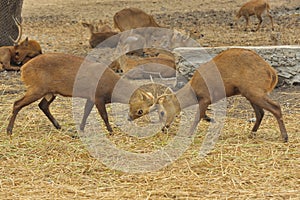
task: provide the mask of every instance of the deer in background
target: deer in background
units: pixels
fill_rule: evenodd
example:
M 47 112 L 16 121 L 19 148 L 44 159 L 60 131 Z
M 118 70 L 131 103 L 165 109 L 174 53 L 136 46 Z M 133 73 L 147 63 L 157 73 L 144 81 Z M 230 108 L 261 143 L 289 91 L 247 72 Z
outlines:
M 105 26 L 102 21 L 100 21 L 102 25 L 98 28 L 99 32 L 96 32 L 96 30 L 95 26 L 90 23 L 82 22 L 82 25 L 87 28 L 88 28 L 90 32 L 90 36 L 89 43 L 92 48 L 95 48 L 96 46 L 104 41 L 109 38 L 117 34 L 118 34 L 118 32 L 112 31 L 111 27 L 105 24 Z M 118 38 L 115 38 L 117 39 L 110 44 L 109 43 L 110 47 L 116 47 L 119 41 Z
M 176 92 L 176 95 L 164 95 L 158 98 L 158 110 L 160 117 L 166 121 L 163 130 L 168 129 L 178 113 L 185 108 L 197 104 L 199 105 L 198 113 L 195 119 L 193 127 L 196 127 L 200 120 L 205 117 L 205 113 L 209 105 L 218 101 L 226 97 L 237 95 L 242 95 L 249 101 L 255 112 L 256 117 L 256 121 L 252 131 L 254 134 L 258 129 L 264 115 L 264 109 L 267 110 L 273 114 L 277 120 L 283 141 L 288 142 L 288 136 L 284 123 L 281 109 L 279 104 L 270 99 L 268 93 L 272 91 L 277 84 L 278 78 L 276 72 L 266 61 L 253 51 L 239 48 L 233 48 L 224 51 L 208 62 L 197 68 L 191 80 L 182 88 Z M 221 80 L 217 80 L 218 73 Z
M 156 77 L 168 78 L 177 76 L 176 75 L 176 67 L 175 58 L 173 57 L 167 57 L 167 54 L 162 57 L 159 56 L 155 57 L 145 57 L 131 56 L 124 54 L 126 55 L 121 55 L 118 59 L 111 63 L 110 68 L 115 69 L 113 70 L 120 73 L 124 73 L 127 78 L 134 79 L 140 79 L 149 78 L 149 76 Z
M 155 22 L 154 17 L 146 13 L 142 10 L 137 8 L 126 8 L 117 12 L 113 17 L 114 23 L 115 28 L 118 28 L 121 32 L 137 28 L 146 27 L 161 27 Z
M 246 31 L 249 25 L 249 17 L 253 15 L 256 15 L 259 21 L 258 25 L 255 31 L 258 31 L 260 27 L 263 20 L 262 19 L 262 14 L 263 14 L 265 10 L 268 17 L 269 17 L 272 25 L 272 30 L 274 30 L 273 18 L 272 17 L 269 12 L 270 10 L 270 6 L 267 0 L 251 0 L 243 5 L 242 6 L 236 15 L 236 25 L 238 20 L 238 19 L 243 16 L 244 17 L 246 21 L 245 30 Z
M 39 107 L 57 129 L 62 128 L 52 115 L 49 109 L 50 104 L 55 100 L 56 95 L 61 95 L 67 97 L 79 97 L 87 99 L 84 111 L 84 115 L 80 127 L 81 131 L 84 129 L 87 118 L 95 104 L 100 115 L 105 123 L 106 127 L 109 132 L 113 131 L 109 123 L 107 112 L 105 105 L 111 102 L 112 94 L 114 91 L 117 84 L 122 88 L 117 88 L 119 92 L 115 92 L 114 98 L 114 102 L 128 104 L 131 91 L 136 91 L 135 99 L 131 99 L 130 102 L 143 104 L 142 108 L 145 114 L 149 113 L 151 108 L 155 102 L 153 95 L 142 90 L 133 85 L 127 80 L 122 79 L 109 68 L 98 63 L 86 61 L 81 57 L 60 53 L 47 53 L 34 58 L 25 64 L 21 69 L 21 77 L 23 82 L 27 88 L 25 95 L 14 103 L 13 110 L 7 129 L 7 133 L 11 135 L 16 117 L 20 110 L 24 107 L 42 98 L 39 104 Z M 78 88 L 73 88 L 76 81 Z
M 10 37 L 14 44 L 14 46 L 6 46 L 0 47 L 0 71 L 7 70 L 11 70 L 16 71 L 20 70 L 20 66 L 11 66 L 11 62 L 13 64 L 20 64 L 22 65 L 28 61 L 32 58 L 40 54 L 42 54 L 42 51 L 40 45 L 37 41 L 33 40 L 28 40 L 28 37 L 23 41 L 19 43 L 20 40 L 22 36 L 22 27 L 20 23 L 17 19 L 13 17 L 14 20 L 17 26 L 19 31 L 19 35 L 18 36 L 15 40 Z

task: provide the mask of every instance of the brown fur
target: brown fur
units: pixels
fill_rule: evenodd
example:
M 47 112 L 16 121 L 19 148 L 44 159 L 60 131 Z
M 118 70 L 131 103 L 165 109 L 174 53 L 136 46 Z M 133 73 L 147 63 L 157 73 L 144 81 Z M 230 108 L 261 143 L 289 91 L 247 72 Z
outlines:
M 20 67 L 15 66 L 11 66 L 11 63 L 15 64 L 16 63 L 15 56 L 15 51 L 13 46 L 2 46 L 4 47 L 0 47 L 0 72 L 6 70 L 11 70 L 16 71 L 20 70 Z
M 87 28 L 88 28 L 90 32 L 90 36 L 89 43 L 92 48 L 95 48 L 96 46 L 104 41 L 109 38 L 117 34 L 119 33 L 117 32 L 112 31 L 110 27 L 108 25 L 106 26 L 101 26 L 103 27 L 98 30 L 101 32 L 95 32 L 95 27 L 91 24 L 83 22 L 82 25 Z M 112 41 L 112 42 L 109 47 L 116 47 L 118 42 L 118 38 L 116 38 L 116 41 Z
M 114 24 L 115 28 L 118 28 L 121 32 L 132 29 L 143 27 L 161 27 L 155 22 L 154 17 L 146 13 L 142 10 L 137 8 L 126 8 L 124 9 L 119 11 L 115 14 L 113 18 L 114 20 Z
M 27 88 L 25 95 L 20 99 L 14 103 L 12 116 L 11 116 L 7 130 L 7 134 L 12 134 L 12 131 L 17 114 L 22 108 L 42 98 L 42 100 L 39 104 L 40 108 L 57 129 L 61 127 L 49 111 L 49 106 L 58 94 L 67 97 L 79 97 L 87 99 L 84 114 L 80 128 L 82 130 L 84 129 L 86 120 L 94 105 L 95 104 L 101 116 L 104 121 L 108 131 L 112 133 L 112 129 L 109 123 L 105 104 L 111 103 L 112 94 L 115 89 L 116 84 L 119 84 L 120 89 L 116 93 L 114 97 L 114 102 L 124 103 L 128 104 L 129 98 L 126 99 L 131 91 L 137 90 L 137 87 L 122 79 L 110 69 L 98 63 L 84 61 L 84 58 L 66 54 L 58 53 L 50 53 L 40 55 L 26 63 L 21 70 L 21 78 Z M 147 97 L 147 99 L 151 99 L 151 95 L 148 94 L 141 90 L 139 92 L 142 99 L 136 98 L 133 102 L 141 101 Z M 150 107 L 154 104 L 154 100 L 151 100 L 150 105 L 145 104 L 145 107 Z M 78 83 L 75 91 L 74 89 L 74 84 L 77 79 Z M 82 69 L 82 63 L 85 62 Z
M 255 31 L 258 31 L 260 27 L 263 20 L 262 19 L 262 14 L 263 14 L 265 10 L 268 17 L 269 17 L 272 25 L 272 30 L 274 30 L 273 18 L 272 17 L 269 12 L 270 10 L 270 6 L 267 0 L 250 0 L 250 1 L 246 3 L 241 7 L 236 16 L 236 21 L 242 16 L 244 17 L 246 21 L 245 29 L 246 31 L 249 25 L 249 17 L 253 15 L 256 15 L 259 21 L 259 23 Z
M 167 78 L 176 76 L 176 68 L 175 59 L 174 57 L 172 58 L 167 55 L 163 56 L 151 57 L 142 57 L 122 55 L 119 59 L 111 64 L 110 67 L 114 69 L 114 71 L 119 72 L 125 73 L 127 78 L 134 79 L 138 79 L 149 78 L 149 74 L 153 77 L 162 77 Z
M 29 61 L 31 59 L 37 56 L 38 55 L 42 54 L 42 50 L 40 45 L 37 41 L 33 40 L 28 40 L 28 37 L 25 38 L 27 39 L 25 39 L 14 47 L 15 51 L 15 59 L 17 63 L 21 63 L 22 65 Z
M 168 128 L 180 110 L 195 104 L 199 104 L 200 115 L 195 120 L 194 127 L 198 124 L 201 119 L 205 117 L 205 113 L 209 105 L 218 101 L 226 97 L 237 95 L 241 95 L 247 98 L 251 104 L 256 114 L 256 122 L 251 132 L 256 132 L 259 127 L 264 114 L 264 109 L 270 111 L 277 119 L 283 140 L 288 142 L 288 137 L 282 117 L 280 105 L 276 103 L 269 98 L 268 93 L 272 91 L 276 85 L 278 80 L 276 72 L 266 61 L 253 51 L 239 48 L 233 48 L 222 52 L 210 61 L 200 66 L 195 72 L 191 80 L 181 89 L 174 95 L 163 96 L 158 99 L 159 107 L 159 112 L 166 120 L 164 128 Z M 217 79 L 219 73 L 222 80 Z M 192 100 L 195 95 L 196 99 Z

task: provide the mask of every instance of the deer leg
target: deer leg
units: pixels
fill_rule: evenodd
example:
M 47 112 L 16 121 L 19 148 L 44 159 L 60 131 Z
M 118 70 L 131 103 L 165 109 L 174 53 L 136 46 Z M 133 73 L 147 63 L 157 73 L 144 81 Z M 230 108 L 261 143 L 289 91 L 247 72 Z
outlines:
M 106 126 L 108 131 L 111 133 L 113 132 L 113 131 L 110 125 L 108 120 L 108 116 L 104 101 L 100 100 L 96 100 L 95 104 L 97 108 L 100 115 L 105 123 Z
M 249 16 L 244 16 L 244 17 L 246 21 L 245 27 L 244 31 L 247 31 L 249 24 Z
M 12 132 L 15 120 L 18 113 L 22 108 L 34 102 L 44 96 L 38 92 L 31 92 L 27 91 L 27 93 L 20 99 L 14 103 L 13 108 L 12 116 L 11 117 L 9 123 L 7 127 L 7 133 L 8 135 L 12 135 Z
M 270 19 L 272 27 L 272 30 L 274 30 L 274 26 L 273 19 L 269 12 L 268 10 L 267 15 Z
M 80 130 L 83 131 L 85 127 L 87 119 L 94 105 L 94 101 L 93 103 L 92 101 L 88 99 L 86 102 L 84 110 L 84 114 L 80 125 Z
M 20 71 L 21 67 L 13 66 L 11 66 L 10 64 L 5 67 L 4 68 L 5 70 L 10 71 Z
M 208 107 L 210 103 L 211 102 L 208 102 L 202 99 L 202 100 L 199 101 L 199 109 L 198 109 L 196 114 L 195 119 L 191 128 L 191 131 L 190 132 L 193 130 L 195 130 L 199 123 L 201 119 L 205 118 L 206 114 L 205 114 Z M 189 133 L 191 134 L 193 133 L 191 133 Z
M 39 107 L 51 122 L 55 127 L 57 129 L 61 129 L 61 127 L 57 121 L 56 120 L 51 113 L 49 109 L 50 104 L 54 101 L 56 97 L 53 95 L 52 94 L 49 100 L 48 100 L 44 97 L 38 105 Z
M 261 98 L 256 98 L 251 100 L 252 103 L 255 104 L 260 107 L 267 110 L 273 114 L 277 120 L 280 130 L 282 138 L 286 143 L 288 141 L 288 137 L 284 122 L 283 123 L 283 119 L 281 109 L 279 104 L 273 101 L 267 96 L 266 95 Z
M 251 102 L 250 102 L 255 112 L 256 117 L 256 121 L 254 126 L 252 130 L 252 135 L 255 135 L 255 131 L 256 133 L 261 123 L 262 119 L 264 115 L 264 110 L 260 107 L 255 104 L 254 104 Z
M 205 114 L 206 115 L 202 118 L 206 121 L 209 122 L 214 122 L 214 119 L 209 117 L 209 116 Z
M 262 19 L 261 15 L 257 15 L 257 17 L 259 21 L 258 25 L 255 31 L 258 31 L 260 27 L 263 20 Z

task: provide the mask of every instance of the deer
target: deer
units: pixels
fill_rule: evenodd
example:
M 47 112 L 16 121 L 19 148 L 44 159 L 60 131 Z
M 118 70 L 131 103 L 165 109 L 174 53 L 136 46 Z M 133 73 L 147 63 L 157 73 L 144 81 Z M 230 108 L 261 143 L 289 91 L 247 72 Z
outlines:
M 161 27 L 155 22 L 154 17 L 146 13 L 142 10 L 137 8 L 131 8 L 133 7 L 129 8 L 126 8 L 121 10 L 116 13 L 115 14 L 113 18 L 115 28 L 118 28 L 121 32 L 137 28 L 146 27 Z
M 0 47 L 0 72 L 5 71 L 3 70 L 12 71 L 16 71 L 20 70 L 20 67 L 18 66 L 12 66 L 11 63 L 16 63 L 15 56 L 15 51 L 14 46 L 2 46 L 4 47 Z
M 16 62 L 21 64 L 22 65 L 23 65 L 31 59 L 43 53 L 40 45 L 36 40 L 29 40 L 27 36 L 23 41 L 18 44 L 17 42 L 14 46 L 15 56 L 15 58 Z
M 19 43 L 20 40 L 22 36 L 22 27 L 20 22 L 14 17 L 13 18 L 18 28 L 19 32 L 19 33 L 18 37 L 14 40 L 14 39 L 10 37 L 14 45 L 12 46 L 6 46 L 0 47 L 0 69 L 1 71 L 6 70 L 11 70 L 16 71 L 20 70 L 20 66 L 12 66 L 10 65 L 11 63 L 16 64 L 20 64 L 22 65 L 28 61 L 32 58 L 40 54 L 42 54 L 41 46 L 40 45 L 37 41 L 33 40 L 28 40 L 27 36 L 26 39 Z
M 114 71 L 125 74 L 126 77 L 132 79 L 140 79 L 149 78 L 150 76 L 155 77 L 161 77 L 166 78 L 175 77 L 176 75 L 176 67 L 175 58 L 167 57 L 168 56 L 162 57 L 145 57 L 129 56 L 125 54 L 126 55 L 121 55 L 116 61 L 112 62 L 110 66 Z
M 107 25 L 103 26 L 99 29 L 97 29 L 101 32 L 95 32 L 95 28 L 94 25 L 90 24 L 91 23 L 82 22 L 83 27 L 84 27 L 88 28 L 90 32 L 90 36 L 89 43 L 91 47 L 92 48 L 94 48 L 98 45 L 107 39 L 113 36 L 118 34 L 118 32 L 112 31 L 112 29 Z M 108 45 L 111 47 L 116 47 L 119 41 L 119 37 L 118 39 L 117 36 L 115 40 L 111 40 L 112 42 L 112 43 Z
M 80 126 L 80 130 L 84 130 L 87 118 L 95 104 L 106 126 L 107 131 L 112 134 L 113 130 L 108 120 L 108 115 L 105 105 L 112 102 L 112 95 L 117 84 L 121 87 L 118 91 L 114 93 L 114 102 L 128 104 L 129 100 L 130 91 L 135 91 L 135 97 L 129 101 L 136 103 L 140 102 L 139 112 L 131 109 L 132 112 L 140 113 L 142 109 L 144 112 L 149 113 L 156 100 L 152 94 L 138 88 L 127 80 L 123 79 L 109 68 L 99 63 L 87 60 L 81 57 L 62 53 L 45 53 L 32 59 L 21 67 L 21 78 L 27 89 L 23 97 L 13 103 L 13 110 L 7 128 L 7 134 L 11 136 L 17 115 L 21 109 L 40 99 L 42 99 L 38 105 L 39 107 L 51 122 L 55 128 L 60 129 L 61 127 L 51 113 L 49 109 L 50 104 L 54 101 L 57 95 L 68 97 L 78 97 L 87 99 L 84 110 L 84 114 Z M 76 82 L 78 87 L 73 86 Z
M 201 119 L 205 117 L 205 113 L 209 105 L 227 97 L 238 95 L 244 96 L 250 103 L 255 113 L 256 121 L 252 129 L 252 134 L 256 133 L 260 125 L 264 115 L 264 109 L 272 113 L 276 119 L 284 142 L 288 142 L 288 136 L 283 119 L 281 108 L 279 104 L 271 99 L 268 95 L 275 87 L 278 81 L 278 77 L 276 71 L 265 60 L 252 50 L 237 48 L 233 48 L 224 51 L 219 54 L 210 61 L 199 66 L 195 71 L 190 81 L 182 88 L 177 91 L 176 94 L 168 95 L 163 95 L 157 99 L 157 107 L 160 118 L 164 119 L 165 123 L 162 129 L 163 131 L 168 129 L 178 113 L 183 109 L 193 105 L 198 105 L 199 109 L 194 121 L 193 127 L 197 126 Z M 220 75 L 220 80 L 215 79 Z M 131 116 L 132 121 L 136 118 Z
M 235 18 L 236 24 L 240 17 L 244 17 L 246 21 L 245 30 L 246 32 L 249 25 L 249 17 L 254 15 L 258 18 L 259 22 L 257 27 L 255 31 L 258 31 L 260 28 L 262 21 L 262 14 L 266 11 L 267 16 L 269 17 L 271 22 L 272 28 L 273 31 L 274 29 L 273 19 L 272 17 L 269 11 L 270 11 L 270 6 L 268 1 L 266 0 L 250 0 L 250 1 L 243 4 L 236 15 L 236 20 Z

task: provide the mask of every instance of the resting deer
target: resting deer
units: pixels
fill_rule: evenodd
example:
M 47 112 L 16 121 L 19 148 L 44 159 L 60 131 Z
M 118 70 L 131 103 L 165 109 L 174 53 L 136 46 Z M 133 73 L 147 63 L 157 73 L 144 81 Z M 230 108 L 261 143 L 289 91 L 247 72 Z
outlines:
M 15 56 L 15 50 L 13 46 L 2 46 L 4 47 L 0 47 L 0 72 L 6 70 L 10 71 L 11 70 L 16 71 L 20 70 L 20 67 L 18 66 L 12 66 L 11 63 L 16 63 Z
M 21 69 L 21 77 L 23 82 L 27 88 L 25 95 L 14 103 L 13 110 L 7 129 L 7 133 L 11 135 L 16 117 L 20 110 L 24 107 L 42 98 L 39 107 L 58 130 L 62 127 L 59 124 L 51 114 L 49 108 L 50 104 L 54 101 L 56 95 L 60 95 L 68 97 L 79 97 L 87 99 L 83 118 L 79 129 L 83 130 L 88 116 L 95 104 L 109 132 L 113 131 L 109 123 L 105 105 L 111 102 L 112 94 L 114 91 L 117 83 L 121 88 L 114 94 L 114 102 L 129 104 L 129 95 L 131 91 L 136 91 L 135 99 L 131 99 L 130 101 L 136 103 L 141 102 L 143 110 L 146 114 L 150 112 L 150 108 L 154 105 L 154 96 L 129 83 L 129 81 L 122 79 L 109 68 L 98 63 L 86 61 L 81 57 L 60 53 L 47 53 L 34 58 L 25 64 Z M 78 83 L 76 88 L 74 87 L 74 83 Z
M 254 134 L 258 129 L 264 115 L 264 109 L 270 111 L 276 118 L 279 126 L 282 138 L 286 143 L 288 140 L 288 135 L 283 120 L 281 109 L 279 104 L 270 99 L 268 93 L 272 91 L 277 84 L 278 78 L 276 72 L 266 61 L 253 51 L 239 48 L 232 48 L 224 51 L 208 62 L 200 66 L 195 72 L 191 80 L 184 87 L 177 91 L 176 95 L 164 95 L 158 98 L 158 108 L 159 114 L 165 121 L 164 130 L 170 126 L 176 115 L 183 109 L 192 105 L 198 104 L 200 112 L 196 118 L 194 124 L 195 127 L 205 115 L 208 106 L 224 98 L 240 94 L 245 97 L 249 101 L 255 112 L 256 117 L 256 121 L 252 131 Z M 216 78 L 219 74 L 221 79 L 218 84 L 218 80 Z M 220 87 L 224 83 L 224 88 Z
M 272 30 L 274 30 L 273 18 L 272 17 L 269 12 L 270 8 L 270 6 L 267 0 L 250 0 L 250 1 L 246 3 L 241 7 L 236 16 L 236 23 L 241 16 L 243 16 L 244 17 L 246 21 L 245 30 L 246 31 L 249 25 L 249 17 L 253 15 L 256 15 L 259 21 L 259 23 L 255 31 L 258 31 L 260 27 L 263 20 L 262 19 L 262 14 L 263 14 L 265 10 L 268 17 L 269 17 L 272 25 Z
M 149 78 L 150 74 L 153 77 L 161 77 L 166 78 L 175 77 L 176 75 L 176 67 L 175 58 L 167 57 L 140 57 L 134 56 L 122 55 L 109 66 L 117 72 L 125 73 L 126 77 L 132 79 L 140 79 Z
M 142 10 L 137 8 L 126 8 L 117 12 L 113 17 L 114 23 L 115 28 L 118 28 L 121 32 L 137 28 L 146 27 L 161 27 L 155 22 L 154 17 L 146 13 Z
M 23 41 L 19 43 L 20 40 L 22 35 L 22 27 L 19 21 L 15 18 L 13 18 L 17 26 L 19 31 L 19 35 L 18 36 L 15 40 L 11 38 L 14 44 L 14 46 L 6 46 L 0 47 L 0 71 L 7 70 L 13 70 L 15 71 L 20 70 L 20 66 L 12 66 L 10 65 L 11 63 L 16 64 L 23 64 L 30 60 L 32 58 L 40 54 L 42 54 L 42 51 L 40 46 L 38 42 L 34 40 L 28 40 L 28 37 Z
M 29 61 L 31 59 L 43 53 L 40 45 L 37 41 L 33 40 L 28 40 L 28 37 L 26 37 L 23 41 L 18 44 L 17 43 L 14 47 L 15 53 L 15 59 L 17 63 L 21 63 L 22 65 Z
M 102 32 L 95 32 L 95 28 L 92 24 L 84 22 L 83 21 L 82 25 L 87 28 L 88 28 L 90 32 L 90 36 L 89 43 L 92 48 L 95 48 L 96 46 L 104 41 L 109 38 L 117 34 L 119 33 L 117 32 L 112 31 L 110 27 L 107 24 L 106 26 L 99 29 Z M 116 40 L 117 41 L 112 41 L 112 44 L 111 42 L 110 47 L 116 47 L 119 41 L 117 37 Z

